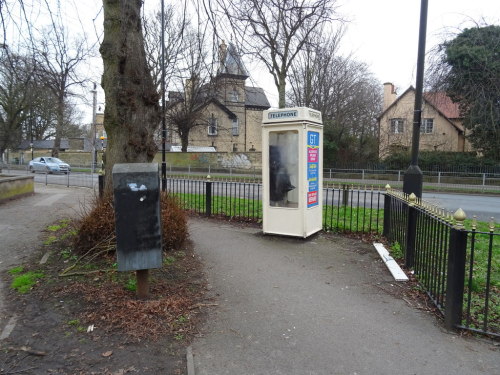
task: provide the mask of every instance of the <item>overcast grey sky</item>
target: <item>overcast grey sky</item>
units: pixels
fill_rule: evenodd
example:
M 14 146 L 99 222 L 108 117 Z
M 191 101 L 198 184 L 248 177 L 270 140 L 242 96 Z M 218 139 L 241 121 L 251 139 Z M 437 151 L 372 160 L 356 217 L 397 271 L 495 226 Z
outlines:
M 411 85 L 415 85 L 421 0 L 338 0 L 339 7 L 338 11 L 348 20 L 346 33 L 341 43 L 341 53 L 346 55 L 351 54 L 358 60 L 367 63 L 375 77 L 382 83 L 391 81 L 402 92 Z M 426 48 L 427 52 L 444 40 L 449 39 L 461 29 L 472 26 L 483 19 L 489 24 L 500 24 L 500 0 L 428 0 L 428 11 Z M 266 74 L 255 74 L 251 73 L 256 85 L 264 87 L 272 105 L 277 107 L 278 95 L 271 78 Z
M 368 63 L 378 79 L 382 82 L 391 82 L 404 90 L 411 85 L 415 85 L 415 78 L 418 44 L 418 35 L 420 12 L 420 0 L 343 0 L 342 10 L 352 20 L 349 25 L 343 47 L 352 51 L 359 59 Z M 452 33 L 456 33 L 458 29 L 473 25 L 472 21 L 480 21 L 483 17 L 489 23 L 500 24 L 500 1 L 496 0 L 428 0 L 428 16 L 426 49 L 428 51 Z
M 420 6 L 421 0 L 338 0 L 338 11 L 349 20 L 345 36 L 342 41 L 341 52 L 345 54 L 352 53 L 356 59 L 367 63 L 374 75 L 381 83 L 392 82 L 402 91 L 415 83 Z M 500 0 L 429 0 L 426 50 L 428 51 L 461 28 L 473 25 L 472 21 L 480 21 L 483 17 L 488 24 L 500 24 Z M 102 31 L 102 13 L 98 16 L 102 3 L 98 0 L 89 1 L 65 0 L 60 2 L 62 11 L 69 24 L 79 28 L 80 22 L 89 36 L 94 37 Z M 252 71 L 256 67 L 248 64 L 254 84 L 264 88 L 272 105 L 277 106 L 277 92 L 270 76 L 263 71 L 258 72 Z M 161 0 L 145 0 L 146 9 L 160 9 Z M 165 4 L 174 4 L 180 0 L 165 0 Z M 99 81 L 100 72 L 96 70 L 95 80 Z M 101 97 L 97 100 L 101 102 L 105 99 Z M 91 20 L 97 16 L 96 22 Z M 56 0 L 49 0 L 50 4 Z

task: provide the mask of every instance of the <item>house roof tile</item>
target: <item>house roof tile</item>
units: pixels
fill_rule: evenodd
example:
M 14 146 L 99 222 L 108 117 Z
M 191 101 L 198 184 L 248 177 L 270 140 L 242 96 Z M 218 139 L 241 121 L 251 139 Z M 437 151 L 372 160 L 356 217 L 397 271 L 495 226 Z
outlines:
M 266 109 L 270 108 L 270 104 L 265 93 L 263 89 L 259 87 L 249 87 L 245 86 L 246 101 L 245 104 L 248 107 L 257 107 Z
M 437 92 L 433 93 L 424 93 L 423 96 L 424 102 L 426 103 L 438 111 L 441 116 L 442 116 L 456 128 L 458 132 L 463 132 L 463 128 L 462 125 L 452 121 L 461 118 L 458 105 L 451 100 L 444 92 Z M 396 106 L 399 101 L 410 92 L 414 92 L 415 88 L 411 85 L 404 93 L 398 96 L 396 100 L 377 117 L 379 121 L 392 107 Z
M 460 112 L 458 104 L 453 102 L 450 97 L 443 92 L 424 92 L 424 98 L 435 107 L 449 119 L 454 119 L 461 118 Z

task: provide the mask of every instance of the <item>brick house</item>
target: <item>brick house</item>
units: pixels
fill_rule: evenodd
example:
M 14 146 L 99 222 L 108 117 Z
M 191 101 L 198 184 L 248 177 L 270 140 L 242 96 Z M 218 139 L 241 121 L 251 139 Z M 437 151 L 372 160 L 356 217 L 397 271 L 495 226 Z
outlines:
M 452 101 L 444 92 L 429 92 L 423 94 L 422 118 L 419 150 L 424 151 L 443 151 L 462 152 L 471 151 L 471 147 L 465 136 L 465 132 L 460 115 L 458 105 Z M 398 96 L 392 83 L 384 83 L 384 94 L 383 111 L 377 119 L 379 128 L 379 157 L 383 158 L 396 151 L 411 150 L 411 145 L 415 94 L 415 90 L 412 86 Z
M 215 79 L 217 83 L 217 93 L 215 98 L 204 104 L 203 113 L 200 125 L 192 128 L 189 134 L 189 146 L 200 147 L 212 147 L 221 152 L 234 152 L 261 151 L 261 132 L 262 112 L 271 106 L 262 88 L 246 86 L 245 83 L 249 76 L 235 47 L 231 43 L 227 47 L 223 41 L 219 48 L 219 66 Z M 185 93 L 169 92 L 169 101 L 173 98 L 183 100 Z M 171 144 L 180 146 L 180 141 L 176 133 L 172 130 Z

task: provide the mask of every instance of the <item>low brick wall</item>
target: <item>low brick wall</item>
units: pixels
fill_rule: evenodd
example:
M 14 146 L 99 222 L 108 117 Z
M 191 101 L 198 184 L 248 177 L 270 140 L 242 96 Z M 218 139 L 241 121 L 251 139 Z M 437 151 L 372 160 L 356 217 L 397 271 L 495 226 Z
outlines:
M 23 196 L 30 195 L 34 194 L 34 176 L 15 176 L 1 175 L 0 173 L 0 203 L 7 200 Z

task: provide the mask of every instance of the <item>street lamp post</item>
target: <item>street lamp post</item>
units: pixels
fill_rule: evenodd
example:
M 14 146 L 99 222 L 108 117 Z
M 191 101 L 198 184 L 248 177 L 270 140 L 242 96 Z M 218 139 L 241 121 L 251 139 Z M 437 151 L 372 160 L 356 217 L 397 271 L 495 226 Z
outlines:
M 162 102 L 162 162 L 161 171 L 162 191 L 166 191 L 166 134 L 165 111 L 165 104 L 166 106 L 165 97 L 165 60 L 164 62 L 165 54 L 164 35 L 165 31 L 164 8 L 164 0 L 162 0 L 161 3 L 161 80 Z
M 30 142 L 31 156 L 31 160 L 35 159 L 34 158 L 34 153 L 33 146 L 34 148 L 33 133 L 33 120 L 32 109 L 30 106 L 30 122 L 29 120 L 30 126 Z
M 94 83 L 93 88 L 94 89 L 90 91 L 93 95 L 93 100 L 92 127 L 92 160 L 91 173 L 94 173 L 97 161 L 96 135 L 96 118 L 97 96 L 97 85 L 98 84 Z
M 409 194 L 413 193 L 418 197 L 422 197 L 423 174 L 418 165 L 419 143 L 422 111 L 423 82 L 426 36 L 428 1 L 429 0 L 421 0 L 418 53 L 417 64 L 416 85 L 414 111 L 413 125 L 412 144 L 411 163 L 404 176 L 403 187 L 403 192 Z

